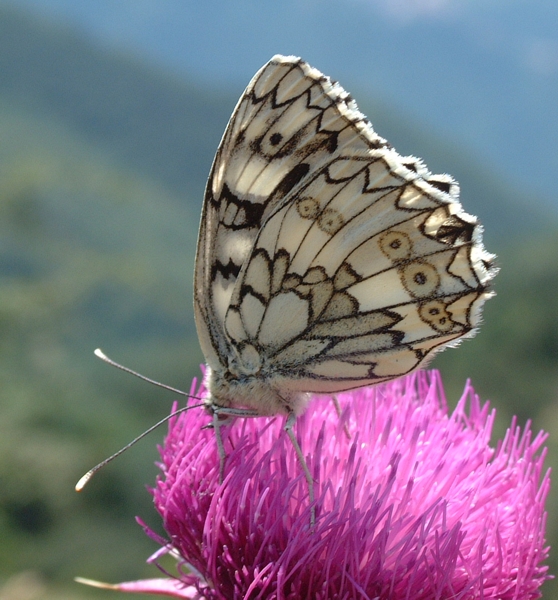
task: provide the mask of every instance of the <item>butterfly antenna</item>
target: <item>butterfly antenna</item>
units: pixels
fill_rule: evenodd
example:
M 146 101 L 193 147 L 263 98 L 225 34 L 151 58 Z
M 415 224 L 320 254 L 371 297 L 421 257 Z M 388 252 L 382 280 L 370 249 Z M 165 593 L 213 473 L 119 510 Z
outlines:
M 183 407 L 173 412 L 162 419 L 142 433 L 115 453 L 98 464 L 87 472 L 77 483 L 75 487 L 76 492 L 80 492 L 94 475 L 97 472 L 107 464 L 119 456 L 147 435 L 173 417 L 187 410 L 206 406 L 202 403 L 200 404 Z M 99 348 L 94 351 L 96 356 L 108 364 L 133 375 L 147 382 L 162 388 L 187 397 L 189 398 L 200 399 L 187 393 L 144 376 L 137 372 L 114 361 L 105 355 Z
M 94 352 L 95 355 L 106 363 L 145 381 L 156 386 L 190 398 L 201 399 L 183 391 L 172 387 L 149 378 L 139 373 L 112 360 L 103 353 L 101 349 L 97 348 Z
M 76 492 L 80 492 L 97 471 L 119 456 L 147 435 L 173 417 L 181 413 L 194 408 L 204 407 L 204 404 L 200 404 L 183 407 L 175 411 L 168 415 L 139 435 L 134 439 L 112 455 L 104 460 L 88 471 L 85 475 L 80 478 L 75 487 Z

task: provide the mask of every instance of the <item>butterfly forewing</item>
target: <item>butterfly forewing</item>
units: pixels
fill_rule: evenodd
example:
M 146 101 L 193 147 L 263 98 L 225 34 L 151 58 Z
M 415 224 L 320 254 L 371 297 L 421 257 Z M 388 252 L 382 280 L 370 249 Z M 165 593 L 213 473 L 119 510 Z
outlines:
M 202 348 L 209 362 L 225 364 L 230 348 L 223 333 L 223 323 L 236 279 L 251 249 L 253 241 L 266 218 L 281 201 L 307 177 L 329 161 L 345 147 L 353 153 L 384 146 L 387 142 L 375 134 L 344 90 L 297 58 L 276 56 L 257 73 L 240 99 L 228 125 L 217 153 L 208 183 L 201 222 L 196 263 L 195 290 L 195 313 Z
M 339 391 L 398 377 L 424 364 L 434 351 L 475 333 L 483 301 L 491 295 L 486 289 L 494 274 L 493 257 L 484 251 L 476 218 L 464 213 L 458 200 L 458 186 L 450 176 L 430 174 L 420 159 L 401 156 L 378 136 L 343 89 L 297 58 L 276 56 L 257 73 L 237 105 L 218 151 L 208 185 L 202 218 L 196 269 L 196 316 L 202 347 L 210 366 L 224 379 L 239 382 L 256 377 L 286 399 L 293 393 Z

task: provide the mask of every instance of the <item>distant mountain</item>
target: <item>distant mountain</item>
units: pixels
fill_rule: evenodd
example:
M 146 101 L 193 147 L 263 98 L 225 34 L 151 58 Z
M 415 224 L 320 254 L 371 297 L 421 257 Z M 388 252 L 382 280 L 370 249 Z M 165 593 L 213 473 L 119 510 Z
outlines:
M 207 89 L 198 82 L 181 81 L 129 57 L 100 48 L 75 32 L 4 7 L 0 9 L 0 99 L 6 103 L 58 122 L 89 143 L 97 146 L 119 164 L 153 178 L 177 194 L 187 197 L 199 207 L 207 174 L 218 143 L 241 88 L 232 91 Z M 372 120 L 380 134 L 388 138 L 402 153 L 423 156 L 433 171 L 448 171 L 459 179 L 463 192 L 463 202 L 468 211 L 481 216 L 490 238 L 506 237 L 520 232 L 524 234 L 548 225 L 545 204 L 526 190 L 519 190 L 470 157 L 462 154 L 455 144 L 439 140 L 395 114 L 392 108 L 368 101 L 362 96 L 359 103 Z
M 111 53 L 88 41 L 74 32 L 39 21 L 23 13 L 0 7 L 0 99 L 17 107 L 59 122 L 91 144 L 96 144 L 121 164 L 151 176 L 180 193 L 186 193 L 200 199 L 215 149 L 236 99 L 226 93 L 214 94 L 194 83 L 186 83 L 122 55 Z
M 32 11 L 69 24 L 106 47 L 120 48 L 165 65 L 184 76 L 194 75 L 208 82 L 227 82 L 238 90 L 264 61 L 277 52 L 300 55 L 325 72 L 341 80 L 352 91 L 359 84 L 365 93 L 419 120 L 445 139 L 452 138 L 519 186 L 545 196 L 558 209 L 554 178 L 558 165 L 555 141 L 558 137 L 558 6 L 554 0 L 471 2 L 464 0 L 417 1 L 413 0 L 343 0 L 256 2 L 249 0 L 216 3 L 193 0 L 167 0 L 163 2 L 116 2 L 97 0 L 11 0 Z

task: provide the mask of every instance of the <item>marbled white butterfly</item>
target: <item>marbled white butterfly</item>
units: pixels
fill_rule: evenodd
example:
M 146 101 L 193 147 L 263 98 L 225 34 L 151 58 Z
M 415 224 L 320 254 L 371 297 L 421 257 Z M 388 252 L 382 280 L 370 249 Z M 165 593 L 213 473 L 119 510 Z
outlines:
M 201 346 L 207 362 L 205 405 L 213 415 L 222 479 L 225 455 L 219 428 L 232 416 L 288 415 L 286 429 L 302 465 L 313 503 L 313 479 L 292 429 L 293 420 L 303 411 L 311 392 L 330 394 L 396 378 L 425 365 L 435 352 L 474 335 L 484 301 L 492 295 L 488 287 L 495 274 L 494 257 L 483 249 L 481 228 L 475 217 L 464 213 L 458 199 L 458 185 L 449 175 L 432 175 L 416 157 L 402 157 L 379 135 L 343 88 L 298 58 L 276 55 L 255 75 L 238 102 L 220 144 L 210 173 L 202 212 L 195 269 L 195 317 Z M 93 474 L 163 422 L 167 417 L 84 475 L 75 487 L 81 491 Z M 97 350 L 95 354 L 107 362 L 157 385 L 184 394 L 119 365 Z
M 476 218 L 464 212 L 458 199 L 459 186 L 449 175 L 432 175 L 416 157 L 402 157 L 377 133 L 344 88 L 298 58 L 276 55 L 254 76 L 235 108 L 216 155 L 207 186 L 201 220 L 195 270 L 195 316 L 201 346 L 208 365 L 206 382 L 210 395 L 205 404 L 214 412 L 249 416 L 285 414 L 293 417 L 303 411 L 310 392 L 333 393 L 397 378 L 425 365 L 436 352 L 474 334 L 484 301 L 492 295 L 487 286 L 495 274 L 494 257 L 483 249 L 481 230 Z

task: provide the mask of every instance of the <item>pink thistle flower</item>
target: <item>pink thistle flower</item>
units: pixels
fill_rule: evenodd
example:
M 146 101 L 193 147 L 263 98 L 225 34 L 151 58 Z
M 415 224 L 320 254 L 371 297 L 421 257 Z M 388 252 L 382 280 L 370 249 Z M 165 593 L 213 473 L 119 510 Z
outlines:
M 532 437 L 528 424 L 523 431 L 514 422 L 495 449 L 488 445 L 495 415 L 468 384 L 454 412 L 449 416 L 438 372 L 417 373 L 399 380 L 338 395 L 343 414 L 339 418 L 330 399 L 313 399 L 306 414 L 297 420 L 295 429 L 315 483 L 315 526 L 311 528 L 307 484 L 294 450 L 282 429 L 283 419 L 240 419 L 224 433 L 227 456 L 224 482 L 219 484 L 219 459 L 213 430 L 205 428 L 209 417 L 201 410 L 191 410 L 171 419 L 162 453 L 161 472 L 152 494 L 170 540 L 163 540 L 144 526 L 163 547 L 151 560 L 170 552 L 177 560 L 177 575 L 166 578 L 124 583 L 112 587 L 123 591 L 160 594 L 179 598 L 220 599 L 361 599 L 417 600 L 528 599 L 540 597 L 539 587 L 547 577 L 544 503 L 550 486 L 549 473 L 543 474 L 545 433 Z

